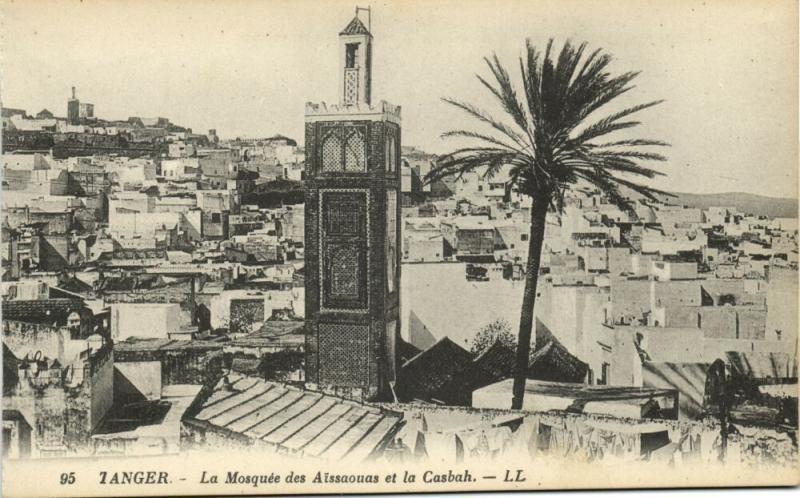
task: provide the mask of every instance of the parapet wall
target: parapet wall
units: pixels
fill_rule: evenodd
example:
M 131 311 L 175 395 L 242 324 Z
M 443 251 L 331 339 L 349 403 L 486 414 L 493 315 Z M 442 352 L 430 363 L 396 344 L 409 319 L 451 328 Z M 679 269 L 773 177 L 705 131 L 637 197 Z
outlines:
M 368 120 L 384 120 L 399 124 L 401 121 L 401 107 L 394 105 L 382 100 L 375 105 L 360 104 L 350 105 L 342 105 L 306 102 L 305 113 L 307 122 L 313 121 Z

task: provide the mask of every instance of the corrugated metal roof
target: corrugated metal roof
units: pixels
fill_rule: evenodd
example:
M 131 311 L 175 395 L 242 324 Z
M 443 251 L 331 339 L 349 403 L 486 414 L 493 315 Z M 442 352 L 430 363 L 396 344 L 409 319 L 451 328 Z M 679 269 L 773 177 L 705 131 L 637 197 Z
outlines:
M 231 374 L 217 385 L 194 419 L 206 423 L 209 427 L 234 432 L 298 456 L 309 456 L 326 460 L 338 460 L 363 461 L 386 443 L 399 428 L 402 418 L 401 414 L 323 394 L 304 390 L 283 384 L 235 374 Z

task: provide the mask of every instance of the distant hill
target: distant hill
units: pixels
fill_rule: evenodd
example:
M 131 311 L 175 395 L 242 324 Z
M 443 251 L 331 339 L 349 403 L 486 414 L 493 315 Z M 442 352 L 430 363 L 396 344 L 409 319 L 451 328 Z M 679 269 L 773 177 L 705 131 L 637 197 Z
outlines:
M 676 197 L 664 199 L 669 203 L 705 209 L 712 206 L 729 207 L 735 207 L 738 211 L 748 214 L 763 215 L 773 218 L 779 217 L 794 218 L 798 217 L 798 200 L 790 198 L 771 197 L 741 192 L 735 192 L 712 194 L 702 194 L 680 193 L 675 192 Z

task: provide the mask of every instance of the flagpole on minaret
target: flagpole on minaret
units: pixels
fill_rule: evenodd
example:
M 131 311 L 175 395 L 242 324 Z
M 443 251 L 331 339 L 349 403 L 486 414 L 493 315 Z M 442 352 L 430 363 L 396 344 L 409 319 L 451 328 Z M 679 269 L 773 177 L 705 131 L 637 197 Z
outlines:
M 358 18 L 360 11 L 366 11 L 368 14 L 368 31 L 372 32 L 371 31 L 371 7 L 367 7 L 365 8 L 356 6 L 355 13 Z

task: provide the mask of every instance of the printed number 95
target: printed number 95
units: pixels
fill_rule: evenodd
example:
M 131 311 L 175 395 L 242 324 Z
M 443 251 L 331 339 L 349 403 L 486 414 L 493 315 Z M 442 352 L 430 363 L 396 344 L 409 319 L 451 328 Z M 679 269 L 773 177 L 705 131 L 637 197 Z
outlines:
M 74 484 L 76 479 L 75 478 L 75 474 L 74 472 L 71 472 L 67 473 L 62 473 L 60 476 L 60 484 L 63 485 Z

